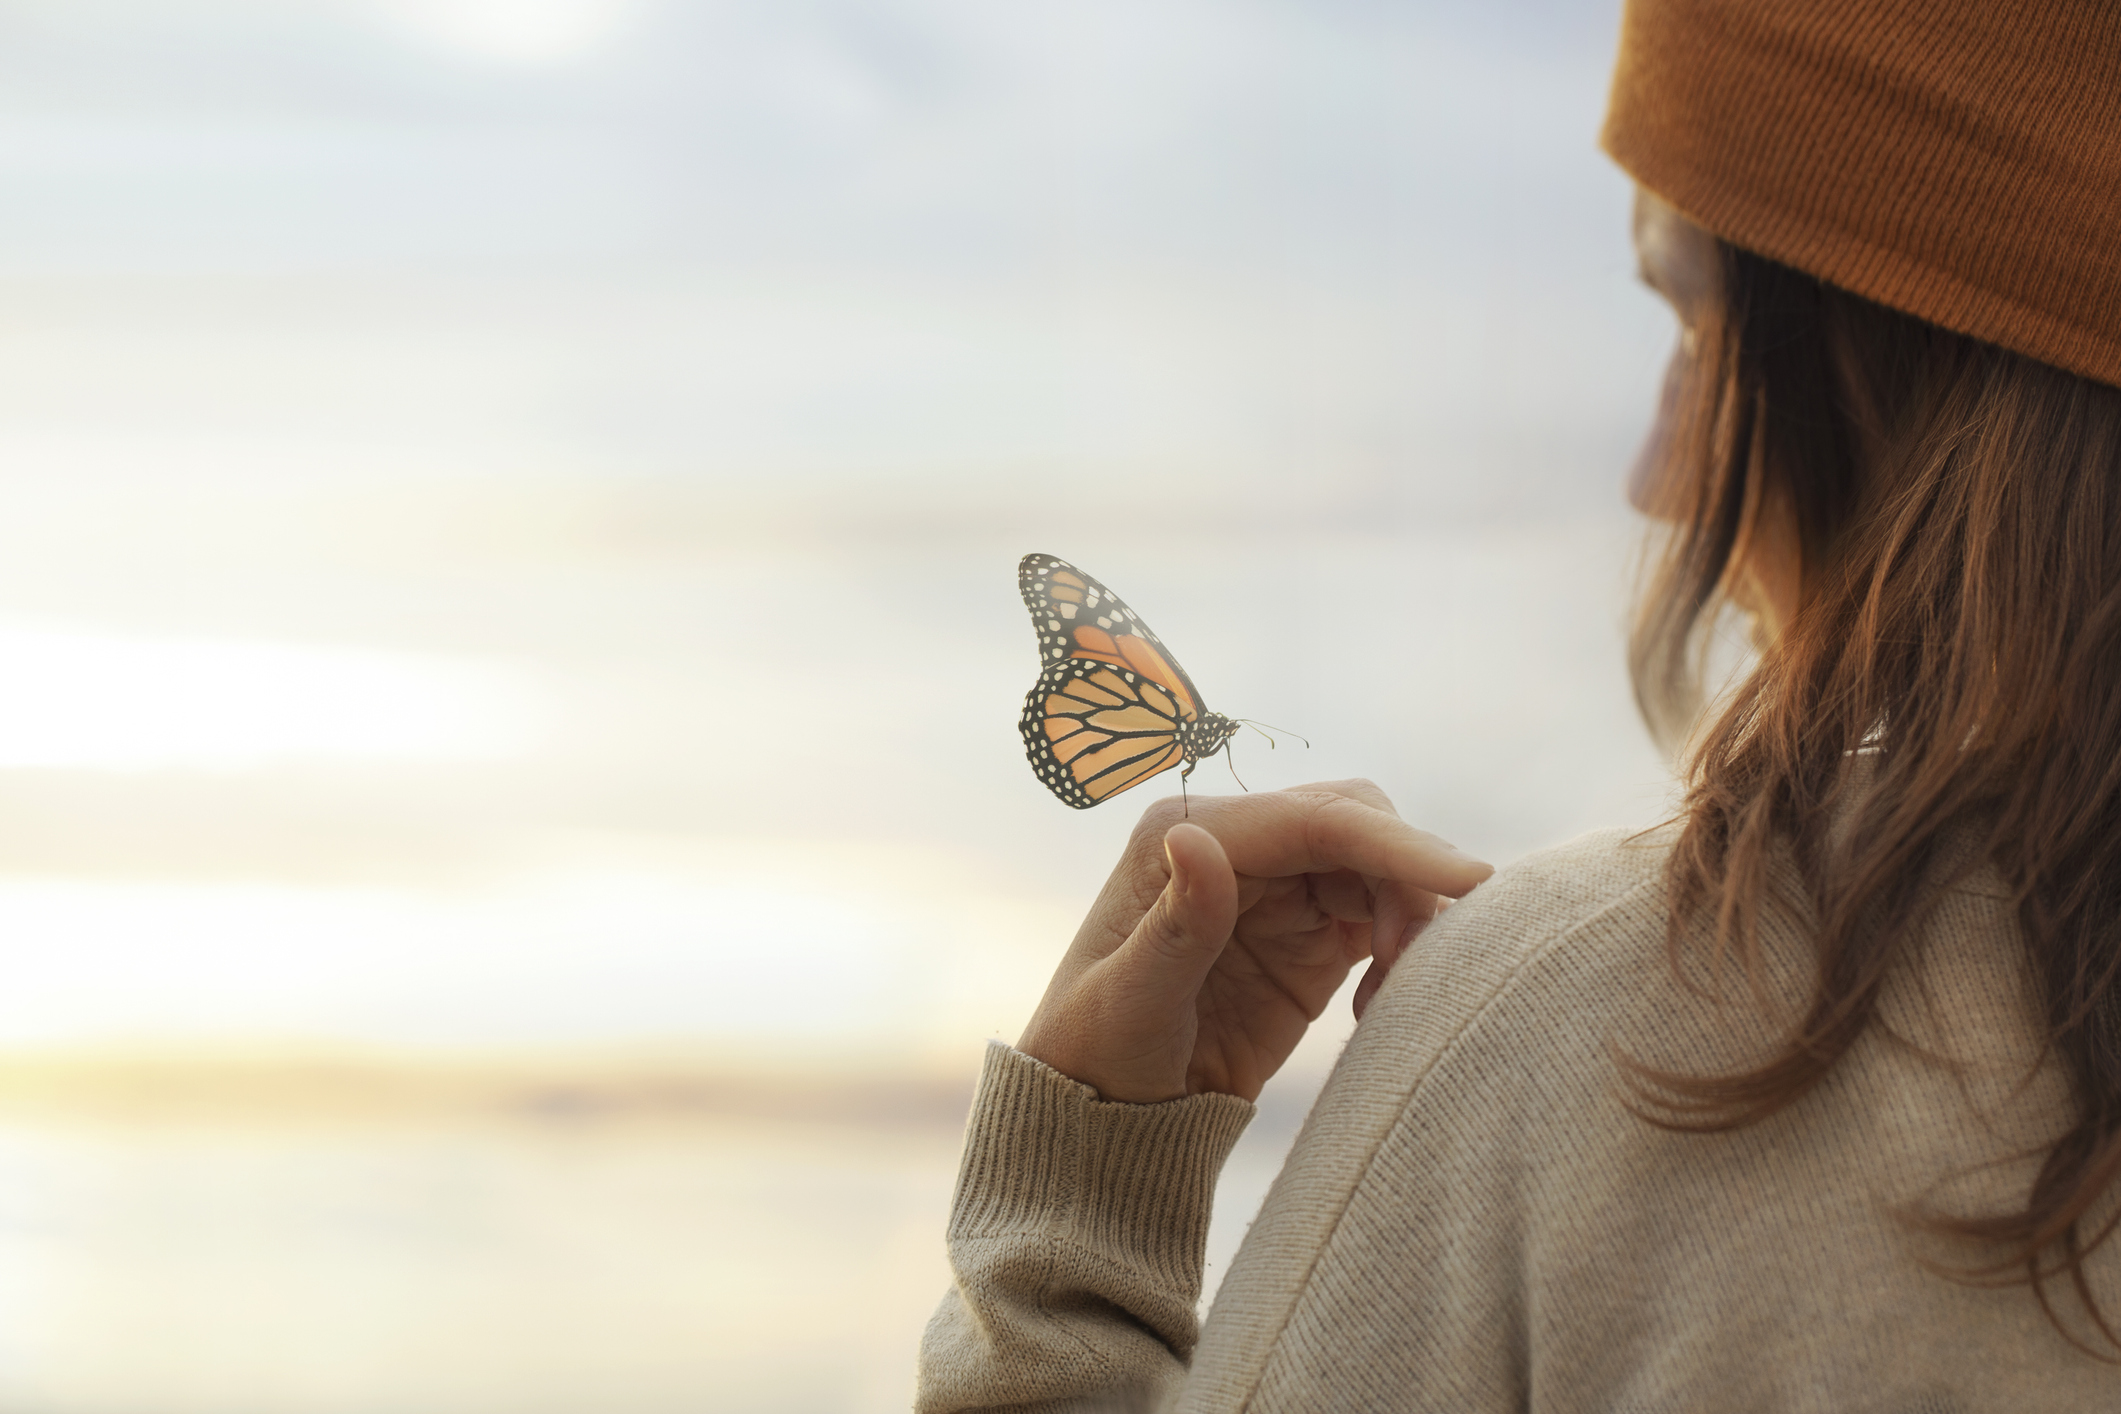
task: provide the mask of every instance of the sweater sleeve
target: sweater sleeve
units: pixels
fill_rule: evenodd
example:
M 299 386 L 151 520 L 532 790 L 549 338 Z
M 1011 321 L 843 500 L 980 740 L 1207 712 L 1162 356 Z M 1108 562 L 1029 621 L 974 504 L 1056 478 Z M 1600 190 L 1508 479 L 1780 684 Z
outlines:
M 1094 1091 L 1009 1048 L 990 1045 L 973 1111 L 947 1233 L 955 1282 L 923 1335 L 916 1408 L 923 1411 L 1155 1408 L 1181 1385 L 1196 1339 L 1206 1235 L 1217 1174 L 1253 1114 L 1250 1104 L 1228 1095 L 1202 1094 L 1158 1105 L 1101 1102 Z

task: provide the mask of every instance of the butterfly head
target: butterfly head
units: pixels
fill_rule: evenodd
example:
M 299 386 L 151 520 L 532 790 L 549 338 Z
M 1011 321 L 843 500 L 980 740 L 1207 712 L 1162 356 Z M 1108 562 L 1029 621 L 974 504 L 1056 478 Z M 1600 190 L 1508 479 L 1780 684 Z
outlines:
M 1186 761 L 1196 762 L 1216 754 L 1240 729 L 1240 723 L 1219 713 L 1207 712 L 1195 720 L 1182 723 L 1177 730 Z

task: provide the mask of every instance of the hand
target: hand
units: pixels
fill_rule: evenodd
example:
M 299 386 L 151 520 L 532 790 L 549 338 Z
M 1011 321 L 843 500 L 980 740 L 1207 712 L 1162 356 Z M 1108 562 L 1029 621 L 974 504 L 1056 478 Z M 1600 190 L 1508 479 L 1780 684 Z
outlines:
M 1379 959 L 1356 993 L 1358 1018 L 1391 963 L 1447 897 L 1460 897 L 1490 875 L 1493 868 L 1400 821 L 1386 796 L 1368 781 L 1356 780 L 1232 798 L 1194 798 L 1188 820 L 1171 798 L 1149 807 L 1020 1039 L 1018 1049 L 1117 1101 L 1148 1103 L 1211 1090 L 1254 1100 L 1358 961 L 1373 954 Z

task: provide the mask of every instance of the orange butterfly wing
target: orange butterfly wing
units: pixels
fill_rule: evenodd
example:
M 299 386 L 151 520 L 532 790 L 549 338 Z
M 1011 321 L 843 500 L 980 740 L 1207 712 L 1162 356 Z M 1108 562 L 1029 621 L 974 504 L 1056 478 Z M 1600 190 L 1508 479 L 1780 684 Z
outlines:
M 1035 773 L 1061 800 L 1085 809 L 1187 760 L 1183 730 L 1204 718 L 1198 690 L 1140 617 L 1095 579 L 1055 556 L 1027 554 L 1019 568 L 1020 591 L 1038 632 L 1043 672 L 1027 698 L 1019 726 Z
M 1070 660 L 1047 668 L 1029 694 L 1020 725 L 1034 772 L 1065 804 L 1086 809 L 1185 760 L 1170 696 L 1137 675 L 1104 663 Z
M 1182 718 L 1196 720 L 1203 710 L 1197 689 L 1144 621 L 1101 583 L 1058 557 L 1041 554 L 1026 555 L 1019 565 L 1019 590 L 1039 633 L 1041 658 L 1047 665 L 1070 658 L 1107 663 L 1131 669 L 1175 696 Z

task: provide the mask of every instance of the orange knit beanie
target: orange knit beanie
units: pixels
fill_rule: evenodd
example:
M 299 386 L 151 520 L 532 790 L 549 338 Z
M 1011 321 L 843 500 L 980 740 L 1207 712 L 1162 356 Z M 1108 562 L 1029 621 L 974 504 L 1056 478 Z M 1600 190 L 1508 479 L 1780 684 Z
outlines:
M 2121 0 L 1628 0 L 1603 146 L 1639 182 L 1721 238 L 1878 302 L 2107 384 L 2121 385 Z

